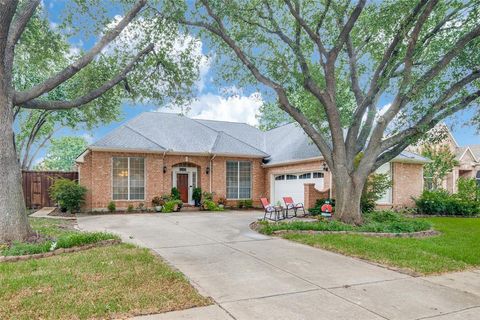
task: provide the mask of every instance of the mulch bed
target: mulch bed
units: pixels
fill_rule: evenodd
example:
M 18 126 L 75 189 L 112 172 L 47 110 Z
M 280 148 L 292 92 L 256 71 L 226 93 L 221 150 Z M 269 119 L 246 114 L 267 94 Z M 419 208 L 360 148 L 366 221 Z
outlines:
M 56 209 L 47 215 L 51 216 L 60 217 L 65 217 L 74 218 L 76 217 L 75 214 L 72 214 L 68 212 L 63 212 L 58 208 L 56 208 Z
M 400 233 L 383 233 L 369 232 L 347 231 L 328 231 L 306 230 L 281 230 L 273 231 L 272 235 L 276 236 L 280 236 L 286 234 L 309 234 L 313 235 L 318 234 L 342 234 L 359 235 L 373 237 L 396 238 L 421 238 L 435 236 L 439 235 L 441 233 L 435 230 L 431 229 L 429 230 L 414 232 L 406 233 L 408 232 Z M 251 229 L 258 232 L 260 228 L 258 221 L 255 221 L 250 224 Z

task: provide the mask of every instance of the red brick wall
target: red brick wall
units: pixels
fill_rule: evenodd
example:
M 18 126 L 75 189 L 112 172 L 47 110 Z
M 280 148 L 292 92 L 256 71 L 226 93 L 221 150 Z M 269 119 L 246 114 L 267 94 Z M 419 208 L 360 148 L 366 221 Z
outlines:
M 307 210 L 314 207 L 317 200 L 322 199 L 328 199 L 330 196 L 330 190 L 328 189 L 323 190 L 325 191 L 319 191 L 319 190 L 315 188 L 315 184 L 313 183 L 305 183 L 304 186 L 304 206 Z
M 135 208 L 140 203 L 144 203 L 147 207 L 151 207 L 151 199 L 155 196 L 171 193 L 172 184 L 172 169 L 174 165 L 187 162 L 198 167 L 198 186 L 202 188 L 202 191 L 215 192 L 215 199 L 226 196 L 226 173 L 225 169 L 227 160 L 246 160 L 241 158 L 225 157 L 215 157 L 210 168 L 210 173 L 206 175 L 206 168 L 210 166 L 210 157 L 204 156 L 192 156 L 170 155 L 147 153 L 110 152 L 92 151 L 85 156 L 83 163 L 79 163 L 80 184 L 84 185 L 88 190 L 84 210 L 106 210 L 107 205 L 112 199 L 112 157 L 127 156 L 145 158 L 146 180 L 145 201 L 132 201 L 118 200 L 114 201 L 118 209 L 126 209 L 131 203 Z M 249 159 L 252 163 L 252 198 L 255 206 L 260 206 L 259 199 L 264 193 L 263 185 L 264 175 L 261 159 Z M 237 200 L 227 203 L 236 206 Z M 167 166 L 167 172 L 163 173 L 163 166 Z
M 392 195 L 393 201 L 393 205 L 395 208 L 408 207 L 413 207 L 415 204 L 411 197 L 417 197 L 423 192 L 423 165 L 419 164 L 401 163 L 393 162 L 393 191 Z

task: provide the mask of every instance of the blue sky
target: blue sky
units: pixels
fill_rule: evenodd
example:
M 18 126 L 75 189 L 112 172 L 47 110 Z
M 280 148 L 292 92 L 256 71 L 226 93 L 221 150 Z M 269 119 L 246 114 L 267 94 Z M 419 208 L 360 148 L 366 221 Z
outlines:
M 189 105 L 190 109 L 188 115 L 194 117 L 208 119 L 246 122 L 253 125 L 257 125 L 256 115 L 262 102 L 262 96 L 251 88 L 237 88 L 228 83 L 219 83 L 214 81 L 216 75 L 210 63 L 207 61 L 201 65 L 201 78 L 196 87 L 196 99 Z M 90 142 L 98 139 L 120 124 L 134 117 L 142 112 L 155 110 L 173 112 L 177 110 L 170 110 L 154 105 L 137 105 L 125 104 L 122 106 L 123 112 L 123 120 L 118 123 L 112 123 L 89 132 L 83 131 L 72 132 L 65 129 L 59 132 L 59 135 L 83 135 Z M 450 119 L 446 122 L 452 126 L 454 136 L 460 145 L 475 144 L 480 144 L 480 135 L 476 134 L 474 128 L 464 126 L 465 120 L 470 118 L 473 110 L 457 115 L 455 119 Z M 44 0 L 43 5 L 47 9 L 49 17 L 52 23 L 59 23 L 66 1 L 56 0 Z M 93 45 L 95 39 L 80 37 L 69 39 L 74 47 L 86 49 Z M 208 44 L 204 42 L 202 48 L 203 54 L 215 54 L 208 51 Z M 121 13 L 108 9 L 112 15 Z

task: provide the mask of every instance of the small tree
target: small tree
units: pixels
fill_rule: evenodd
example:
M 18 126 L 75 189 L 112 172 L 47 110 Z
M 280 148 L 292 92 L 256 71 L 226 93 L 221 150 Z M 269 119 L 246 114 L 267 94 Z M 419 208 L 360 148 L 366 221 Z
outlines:
M 361 201 L 361 206 L 362 212 L 370 212 L 374 210 L 377 201 L 380 200 L 391 186 L 391 180 L 388 174 L 375 173 L 370 175 L 366 183 L 362 194 Z
M 424 165 L 424 175 L 425 185 L 427 189 L 440 189 L 442 182 L 449 172 L 451 172 L 454 166 L 458 165 L 458 162 L 455 158 L 455 154 L 452 153 L 448 147 L 444 145 L 438 146 L 431 144 L 426 144 L 423 148 L 422 152 L 422 156 L 428 158 L 432 161 Z

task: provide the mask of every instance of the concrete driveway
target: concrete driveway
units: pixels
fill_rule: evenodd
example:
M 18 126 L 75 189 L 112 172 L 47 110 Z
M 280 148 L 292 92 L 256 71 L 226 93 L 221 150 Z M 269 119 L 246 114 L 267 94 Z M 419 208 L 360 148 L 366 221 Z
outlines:
M 142 318 L 147 319 L 374 319 L 480 319 L 480 271 L 465 272 L 434 277 L 416 278 L 356 259 L 276 238 L 264 236 L 250 230 L 248 225 L 262 214 L 258 212 L 230 212 L 221 213 L 202 213 L 107 215 L 78 217 L 79 227 L 85 230 L 105 230 L 119 234 L 125 240 L 154 250 L 166 260 L 185 274 L 201 293 L 212 297 L 217 305 Z

